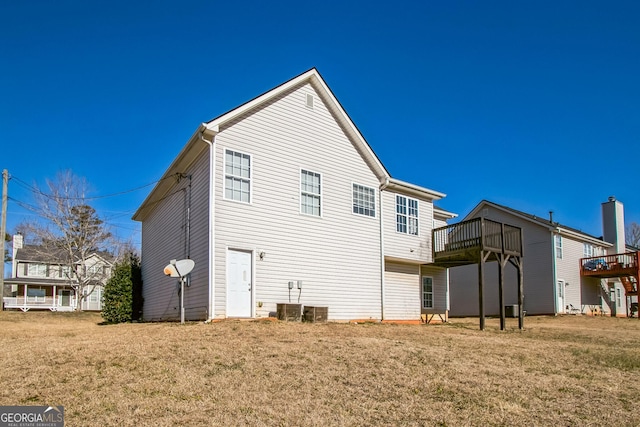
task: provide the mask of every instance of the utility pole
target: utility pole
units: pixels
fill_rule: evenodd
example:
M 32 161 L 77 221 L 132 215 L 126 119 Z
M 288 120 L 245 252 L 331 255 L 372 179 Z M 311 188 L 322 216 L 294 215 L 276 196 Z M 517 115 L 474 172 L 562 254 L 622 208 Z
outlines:
M 2 189 L 2 207 L 1 205 L 2 214 L 0 224 L 0 251 L 2 258 L 0 265 L 0 292 L 4 297 L 4 275 L 5 253 L 6 222 L 7 209 L 8 175 L 8 171 L 4 168 L 2 175 L 3 182 Z

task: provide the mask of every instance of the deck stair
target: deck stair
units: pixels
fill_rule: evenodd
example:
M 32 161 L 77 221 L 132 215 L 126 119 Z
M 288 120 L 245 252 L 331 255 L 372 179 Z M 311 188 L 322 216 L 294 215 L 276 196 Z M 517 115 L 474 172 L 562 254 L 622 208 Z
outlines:
M 622 284 L 625 289 L 625 292 L 627 296 L 634 296 L 638 295 L 638 285 L 633 276 L 624 276 L 620 278 Z

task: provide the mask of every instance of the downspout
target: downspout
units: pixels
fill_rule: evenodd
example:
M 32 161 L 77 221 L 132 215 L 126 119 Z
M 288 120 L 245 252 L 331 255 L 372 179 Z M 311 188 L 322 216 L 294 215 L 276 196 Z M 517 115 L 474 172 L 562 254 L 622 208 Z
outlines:
M 383 209 L 382 194 L 384 190 L 388 187 L 389 183 L 389 177 L 385 177 L 385 183 L 380 186 L 379 197 L 380 226 L 380 265 L 381 269 L 380 274 L 381 298 L 381 320 L 385 320 L 384 312 L 385 304 L 385 270 L 384 247 L 384 220 Z
M 555 236 L 554 229 L 552 229 L 551 232 L 552 259 L 552 267 L 553 285 L 553 289 L 554 315 L 559 315 L 558 304 L 558 291 L 557 268 L 557 262 L 556 253 Z M 563 290 L 563 296 L 564 294 L 564 288 Z
M 200 134 L 200 139 L 209 145 L 209 208 L 208 231 L 209 243 L 208 241 L 209 288 L 208 320 L 214 319 L 215 315 L 215 226 L 215 206 L 216 160 L 215 139 L 218 129 L 216 128 L 211 140 L 205 139 L 203 130 Z

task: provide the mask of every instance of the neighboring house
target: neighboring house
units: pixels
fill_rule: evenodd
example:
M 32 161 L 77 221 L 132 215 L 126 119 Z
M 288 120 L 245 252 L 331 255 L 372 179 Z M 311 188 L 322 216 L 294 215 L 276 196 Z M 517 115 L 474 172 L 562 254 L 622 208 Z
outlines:
M 432 205 L 446 195 L 392 178 L 316 70 L 312 69 L 204 124 L 200 125 L 132 218 L 142 222 L 143 317 L 147 320 L 174 320 L 180 317 L 180 287 L 174 279 L 163 276 L 163 268 L 172 259 L 189 258 L 196 261 L 183 297 L 187 320 L 273 316 L 281 302 L 328 307 L 329 320 L 374 319 L 418 319 L 425 313 L 446 313 L 448 309 L 448 281 L 446 269 L 425 266 L 431 261 L 431 229 L 456 216 Z
M 51 262 L 52 254 L 46 254 L 37 246 L 23 244 L 23 237 L 19 235 L 13 235 L 13 250 L 12 273 L 11 277 L 4 280 L 5 287 L 3 297 L 3 309 L 19 309 L 23 311 L 36 310 L 71 311 L 75 310 L 80 299 L 82 304 L 82 310 L 93 311 L 98 311 L 102 309 L 102 295 L 104 287 L 111 273 L 112 265 L 112 257 L 104 253 L 94 253 L 82 264 L 78 261 L 73 267 L 62 263 L 63 256 L 58 257 L 62 262 Z M 73 268 L 77 269 L 84 268 L 92 280 L 92 284 L 86 287 L 85 291 L 88 295 L 83 299 L 78 297 L 72 272 Z
M 603 204 L 603 226 L 606 238 L 599 238 L 576 229 L 554 222 L 552 217 L 547 219 L 484 200 L 479 203 L 464 219 L 485 218 L 514 225 L 523 228 L 524 308 L 527 314 L 554 314 L 573 313 L 596 314 L 605 313 L 620 316 L 626 315 L 627 309 L 625 290 L 620 280 L 594 277 L 585 274 L 581 267 L 581 259 L 625 252 L 623 244 L 622 250 L 617 250 L 614 239 L 624 242 L 623 226 L 607 231 L 614 218 L 609 212 L 611 203 L 616 203 L 620 209 L 622 205 L 614 199 Z M 472 266 L 450 268 L 451 316 L 478 316 L 478 270 Z M 497 266 L 490 262 L 485 273 L 485 311 L 488 316 L 499 314 L 497 279 Z M 513 270 L 508 268 L 505 272 L 505 305 L 517 305 L 515 284 L 517 279 Z

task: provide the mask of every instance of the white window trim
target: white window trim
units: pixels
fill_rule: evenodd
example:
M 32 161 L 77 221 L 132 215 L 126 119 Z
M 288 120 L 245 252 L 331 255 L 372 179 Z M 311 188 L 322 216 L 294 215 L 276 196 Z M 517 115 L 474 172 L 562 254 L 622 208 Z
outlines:
M 563 259 L 563 240 L 561 235 L 560 234 L 556 234 L 554 238 L 554 247 L 555 245 L 556 258 L 561 259 Z
M 421 276 L 421 298 L 422 304 L 421 304 L 423 309 L 433 309 L 435 305 L 434 286 L 434 278 L 431 276 Z M 424 285 L 424 279 L 427 278 L 431 279 L 431 306 L 429 307 L 425 306 L 425 301 L 424 294 L 425 296 Z
M 298 175 L 299 185 L 298 197 L 299 199 L 299 214 L 304 215 L 308 217 L 319 218 L 323 218 L 324 214 L 324 210 L 323 201 L 324 197 L 323 193 L 324 189 L 323 175 L 321 172 L 317 172 L 309 168 L 300 167 Z M 320 191 L 319 195 L 320 199 L 320 211 L 319 215 L 315 215 L 303 212 L 302 205 L 302 192 L 303 194 L 302 185 L 302 173 L 303 171 L 314 174 L 318 174 L 320 179 Z
M 410 236 L 420 237 L 422 225 L 421 227 L 420 213 L 421 209 L 420 204 L 420 200 L 415 198 L 404 195 L 405 194 L 395 193 L 394 196 L 394 214 L 395 216 L 394 221 L 396 226 L 395 229 L 396 233 L 405 235 Z M 398 214 L 397 209 L 397 197 L 399 196 L 405 198 L 407 202 L 406 207 L 406 214 L 404 215 L 407 219 L 406 228 L 406 232 L 398 231 L 397 223 L 398 225 L 397 218 Z M 416 218 L 418 222 L 417 234 L 409 233 L 409 217 Z M 418 216 L 409 216 L 409 200 L 417 201 Z
M 253 154 L 235 149 L 227 147 L 223 147 L 222 158 L 223 156 L 222 179 L 222 190 L 223 200 L 226 200 L 232 202 L 240 203 L 245 205 L 249 204 L 253 204 L 253 171 L 254 167 L 253 160 Z M 249 156 L 250 167 L 249 186 L 249 201 L 245 202 L 241 200 L 236 200 L 232 198 L 226 198 L 226 179 L 227 175 L 226 170 L 226 151 L 230 151 L 241 154 Z M 238 177 L 245 180 L 247 178 Z M 228 175 L 231 176 L 236 176 L 232 175 Z
M 589 243 L 583 243 L 583 256 L 584 258 L 588 258 L 596 256 L 596 247 L 593 245 Z
M 351 210 L 352 214 L 359 217 L 363 217 L 375 219 L 378 215 L 377 202 L 377 197 L 381 197 L 376 189 L 376 188 L 361 184 L 351 181 L 351 193 L 352 197 Z M 372 216 L 353 212 L 353 201 L 354 203 L 353 194 L 353 186 L 356 185 L 372 190 L 373 190 L 374 200 L 374 215 Z
M 48 276 L 48 269 L 46 264 L 42 263 L 28 263 L 27 272 L 27 276 L 29 277 L 42 278 L 47 278 Z M 41 268 L 39 267 L 44 267 L 44 273 L 41 273 Z M 33 273 L 35 273 L 36 274 L 32 274 L 32 268 L 34 270 Z

